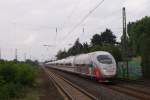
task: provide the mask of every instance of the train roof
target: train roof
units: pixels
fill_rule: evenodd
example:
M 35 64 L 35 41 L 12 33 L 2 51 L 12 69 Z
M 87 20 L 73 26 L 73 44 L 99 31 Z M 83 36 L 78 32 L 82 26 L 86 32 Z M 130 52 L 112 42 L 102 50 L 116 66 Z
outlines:
M 103 51 L 94 51 L 96 52 L 85 53 L 76 55 L 76 56 L 70 56 L 66 58 L 52 62 L 47 62 L 50 63 L 65 63 L 72 62 L 74 58 L 75 57 L 77 57 L 87 55 L 94 55 L 107 54 L 111 54 L 109 52 Z

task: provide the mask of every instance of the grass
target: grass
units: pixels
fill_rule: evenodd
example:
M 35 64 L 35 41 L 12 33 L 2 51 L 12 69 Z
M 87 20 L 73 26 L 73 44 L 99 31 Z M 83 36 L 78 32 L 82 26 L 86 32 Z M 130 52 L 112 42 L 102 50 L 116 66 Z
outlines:
M 43 93 L 44 92 L 40 90 L 40 87 L 44 80 L 40 77 L 40 74 L 38 74 L 35 80 L 35 84 L 34 82 L 33 87 L 26 87 L 23 93 L 23 95 L 21 95 L 21 96 L 14 99 L 11 100 L 40 100 L 40 97 L 44 95 Z M 38 73 L 42 73 L 39 71 L 38 69 Z
M 30 88 L 26 89 L 26 91 L 25 93 L 24 91 L 25 95 L 11 100 L 40 100 L 39 93 L 36 89 L 32 88 L 28 89 Z

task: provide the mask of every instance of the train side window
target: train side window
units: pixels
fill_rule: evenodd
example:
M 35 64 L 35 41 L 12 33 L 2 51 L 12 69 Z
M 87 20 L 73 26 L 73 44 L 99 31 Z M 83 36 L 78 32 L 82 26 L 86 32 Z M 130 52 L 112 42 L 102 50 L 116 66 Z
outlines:
M 84 64 L 80 65 L 84 67 L 86 65 Z
M 79 64 L 76 64 L 76 66 L 79 66 Z

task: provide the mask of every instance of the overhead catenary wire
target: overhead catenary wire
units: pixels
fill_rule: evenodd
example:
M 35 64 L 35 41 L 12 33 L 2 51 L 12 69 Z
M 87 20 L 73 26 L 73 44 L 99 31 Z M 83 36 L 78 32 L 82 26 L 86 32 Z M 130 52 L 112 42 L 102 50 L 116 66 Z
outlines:
M 78 2 L 79 3 L 75 5 L 73 9 L 72 9 L 70 13 L 67 17 L 67 20 L 65 20 L 62 26 L 63 28 L 65 25 L 65 23 L 66 25 L 68 20 L 68 23 L 75 12 L 78 6 L 81 2 L 81 0 Z
M 57 45 L 57 40 L 58 30 L 56 26 L 56 34 L 54 40 L 55 38 L 54 42 L 55 40 L 55 45 Z
M 110 27 L 108 26 L 104 28 L 104 26 L 100 26 L 96 28 L 95 27 L 94 30 L 100 29 L 103 30 L 101 29 L 105 30 L 106 28 L 111 29 L 116 31 L 117 29 L 117 31 L 120 30 L 118 31 L 122 30 L 122 27 Z M 110 17 L 108 16 L 111 16 L 115 14 L 119 14 L 117 13 L 120 12 L 121 9 L 117 9 L 117 10 L 108 15 L 104 17 L 106 19 Z M 109 21 L 109 23 L 112 22 L 111 23 L 115 21 L 117 20 L 116 19 L 122 19 L 122 16 L 117 16 L 119 17 L 115 18 L 115 20 L 114 19 L 111 21 Z M 81 35 L 83 33 L 79 34 Z M 95 33 L 97 33 L 96 31 Z M 98 33 L 100 33 L 99 31 Z M 90 27 L 90 26 L 89 25 L 89 27 Z M 82 36 L 83 36 L 84 35 L 82 35 Z M 79 36 L 79 37 L 80 37 L 81 36 Z M 92 29 L 92 30 L 93 30 L 93 29 Z
M 75 29 L 86 20 L 89 16 L 90 15 L 104 2 L 104 0 L 102 0 L 102 1 L 98 3 L 95 7 L 84 16 L 79 23 L 74 26 L 67 34 L 68 35 L 64 35 L 66 36 L 63 38 L 65 38 L 71 34 L 73 32 L 74 32 Z M 64 40 L 65 39 L 63 39 L 63 40 Z
M 62 26 L 60 27 L 64 27 L 67 22 L 69 19 L 70 21 L 70 19 L 74 13 L 74 12 L 77 7 L 77 5 L 72 9 L 72 10 L 70 14 L 69 14 L 67 18 L 68 20 L 66 21 L 67 20 L 64 21 Z M 55 47 L 57 45 L 57 41 L 58 33 L 58 27 L 56 27 L 56 34 L 54 40 Z M 63 31 L 63 29 L 61 28 L 59 28 L 59 31 Z M 80 2 L 78 4 L 80 4 L 81 0 Z
M 67 35 L 65 35 L 62 39 L 64 42 L 68 37 L 68 36 L 72 34 L 72 31 L 73 33 L 75 29 L 80 25 L 88 18 L 91 13 L 92 15 L 92 12 L 96 10 L 104 1 L 105 0 L 103 0 L 97 4 L 93 9 L 89 11 L 90 12 L 86 14 L 82 19 L 83 20 L 79 20 L 81 21 L 73 27 L 72 30 L 69 31 Z M 106 16 L 105 17 L 105 18 L 109 18 L 110 16 L 118 14 L 119 11 L 120 13 L 120 9 L 115 10 L 117 11 L 112 12 Z M 117 31 L 119 32 L 116 32 L 120 34 L 120 30 L 123 28 L 119 27 L 116 27 L 114 28 L 113 26 L 113 30 Z M 85 30 L 85 27 L 82 28 L 84 28 L 81 33 L 83 34 Z M 119 19 L 121 19 L 120 15 L 119 17 L 118 15 Z M 114 20 L 110 22 L 116 21 Z M 103 29 L 102 27 L 101 29 Z M 115 19 L 116 19 L 116 18 L 115 17 Z M 118 19 L 118 18 L 117 17 L 117 19 Z M 111 26 L 111 28 L 112 28 L 112 27 Z M 98 27 L 98 29 L 99 29 L 99 28 Z M 83 30 L 84 30 L 84 31 L 83 32 Z

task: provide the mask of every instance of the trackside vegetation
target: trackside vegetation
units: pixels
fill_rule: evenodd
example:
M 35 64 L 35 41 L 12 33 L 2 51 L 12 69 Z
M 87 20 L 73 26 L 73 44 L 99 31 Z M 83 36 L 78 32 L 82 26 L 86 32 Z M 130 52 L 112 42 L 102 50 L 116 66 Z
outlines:
M 12 61 L 0 61 L 0 100 L 11 100 L 9 99 L 14 98 L 21 95 L 21 94 L 26 87 L 32 87 L 34 85 L 35 79 L 37 72 L 36 68 L 37 66 L 36 64 L 31 62 L 31 61 L 24 62 Z
M 129 42 L 129 46 L 131 54 L 134 56 L 141 56 L 142 60 L 142 66 L 143 76 L 147 78 L 150 78 L 150 17 L 147 16 L 145 17 L 140 20 L 138 20 L 134 22 L 130 22 L 128 25 Z

